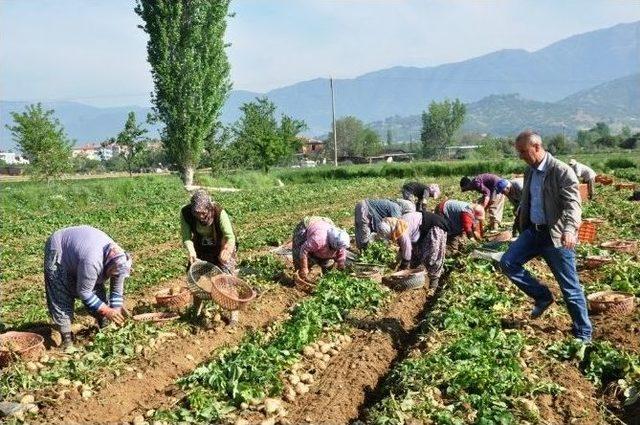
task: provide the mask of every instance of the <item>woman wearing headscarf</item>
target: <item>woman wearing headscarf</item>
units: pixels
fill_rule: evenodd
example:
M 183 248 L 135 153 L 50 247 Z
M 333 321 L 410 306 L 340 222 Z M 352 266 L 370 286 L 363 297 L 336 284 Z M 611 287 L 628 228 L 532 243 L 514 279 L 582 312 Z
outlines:
M 231 222 L 227 213 L 218 203 L 214 202 L 205 190 L 198 190 L 193 193 L 190 203 L 181 208 L 181 225 L 182 241 L 188 253 L 188 264 L 190 265 L 198 259 L 212 263 L 228 274 L 234 274 L 236 265 L 236 242 Z M 239 320 L 239 310 L 230 311 L 228 319 L 230 326 L 235 326 Z M 198 311 L 203 301 L 196 297 L 194 304 Z M 205 320 L 205 327 L 209 325 Z
M 58 326 L 62 337 L 62 347 L 65 349 L 73 345 L 73 335 L 70 327 L 74 316 L 74 302 L 77 297 L 81 300 L 91 315 L 95 317 L 100 328 L 106 326 L 110 320 L 118 324 L 124 323 L 123 310 L 124 279 L 130 275 L 132 267 L 132 256 L 127 253 L 107 235 L 98 229 L 86 225 L 64 228 L 56 231 L 46 241 L 44 253 L 44 274 L 46 295 L 48 310 L 54 324 Z M 108 278 L 110 282 L 109 298 L 107 300 L 105 282 Z
M 338 269 L 344 269 L 345 265 L 347 250 L 350 245 L 350 237 L 346 231 L 335 226 L 329 218 L 321 217 L 305 217 L 294 229 L 292 246 L 294 266 L 300 277 L 304 279 L 307 275 L 310 267 L 310 263 L 317 263 L 325 270 L 331 266 L 332 259 L 334 261 Z
M 446 218 L 449 226 L 448 236 L 450 243 L 460 238 L 465 236 L 471 239 L 479 240 L 482 236 L 482 226 L 485 216 L 485 211 L 482 205 L 469 203 L 462 201 L 446 199 L 439 204 L 436 208 L 436 213 Z
M 416 181 L 405 183 L 402 187 L 402 195 L 403 199 L 414 202 L 416 206 L 416 211 L 422 211 L 424 206 L 425 206 L 429 197 L 436 199 L 440 196 L 441 192 L 438 184 L 433 184 L 425 185 Z
M 356 245 L 359 250 L 363 250 L 373 239 L 374 234 L 377 233 L 381 220 L 386 217 L 399 217 L 403 214 L 410 212 L 415 211 L 414 205 L 409 201 L 402 199 L 395 200 L 383 199 L 365 199 L 356 204 L 355 209 L 355 219 Z
M 440 277 L 444 269 L 444 264 L 448 226 L 446 219 L 434 213 L 424 211 L 405 214 L 399 218 L 383 218 L 380 227 L 380 234 L 387 239 L 398 244 L 401 258 L 400 269 L 414 268 L 424 265 L 428 274 L 430 288 L 434 289 L 438 286 Z
M 192 196 L 190 204 L 183 206 L 181 210 L 181 230 L 183 244 L 187 251 L 189 264 L 199 259 L 213 263 L 227 273 L 234 273 L 236 262 L 236 244 L 234 232 L 228 214 L 218 203 L 214 202 L 205 190 L 197 190 Z
M 504 202 L 504 196 L 496 190 L 496 185 L 501 178 L 494 174 L 488 173 L 478 174 L 475 178 L 470 178 L 466 176 L 462 177 L 460 181 L 460 187 L 462 192 L 469 191 L 475 191 L 482 195 L 478 201 L 484 208 L 488 216 L 490 229 L 497 230 L 502 221 Z

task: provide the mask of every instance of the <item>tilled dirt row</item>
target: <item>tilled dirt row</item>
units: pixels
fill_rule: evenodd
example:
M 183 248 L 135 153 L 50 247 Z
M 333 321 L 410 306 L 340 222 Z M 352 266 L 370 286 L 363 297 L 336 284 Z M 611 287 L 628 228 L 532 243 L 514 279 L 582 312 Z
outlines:
M 340 424 L 348 423 L 358 418 L 361 409 L 371 397 L 375 397 L 378 385 L 397 361 L 405 356 L 406 349 L 413 343 L 418 323 L 428 309 L 433 298 L 426 289 L 400 292 L 383 311 L 373 316 L 362 318 L 351 318 L 346 321 L 355 329 L 350 333 L 351 341 L 332 357 L 325 370 L 316 370 L 313 383 L 309 388 L 309 392 L 284 405 L 287 415 L 279 422 L 292 424 L 307 423 Z M 243 416 L 250 423 L 258 423 L 266 418 L 262 414 L 255 412 Z
M 102 423 L 130 421 L 138 414 L 142 414 L 148 410 L 169 407 L 178 399 L 174 385 L 177 378 L 186 374 L 206 360 L 218 349 L 224 346 L 237 344 L 248 331 L 262 328 L 281 318 L 304 294 L 294 289 L 278 286 L 242 312 L 241 321 L 237 328 L 232 329 L 225 327 L 210 331 L 199 331 L 193 335 L 170 340 L 146 357 L 137 358 L 130 366 L 129 371 L 116 378 L 110 377 L 102 387 L 91 398 L 84 400 L 77 395 L 52 408 L 45 410 L 41 419 L 42 423 L 94 423 L 98 417 Z

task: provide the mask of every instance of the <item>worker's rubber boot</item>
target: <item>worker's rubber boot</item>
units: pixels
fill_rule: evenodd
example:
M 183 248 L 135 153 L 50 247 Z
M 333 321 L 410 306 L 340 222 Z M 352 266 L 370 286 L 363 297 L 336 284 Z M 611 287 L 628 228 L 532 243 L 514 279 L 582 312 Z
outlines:
M 96 318 L 97 324 L 99 329 L 102 329 L 108 326 L 110 323 L 109 319 L 103 316 L 99 316 L 97 317 Z
M 64 351 L 68 349 L 73 347 L 73 335 L 70 331 L 66 333 L 62 333 L 61 349 Z

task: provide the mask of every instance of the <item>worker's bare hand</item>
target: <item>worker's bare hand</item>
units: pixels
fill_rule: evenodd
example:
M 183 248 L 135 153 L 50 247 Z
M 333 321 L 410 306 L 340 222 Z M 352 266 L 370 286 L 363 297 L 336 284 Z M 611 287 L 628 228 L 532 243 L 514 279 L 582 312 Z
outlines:
M 563 233 L 561 238 L 562 246 L 565 248 L 570 249 L 574 249 L 577 243 L 575 235 L 571 233 Z
M 125 319 L 121 308 L 112 308 L 105 306 L 98 312 L 108 319 L 118 325 L 122 325 L 124 323 Z
M 226 249 L 222 249 L 219 255 L 219 258 L 222 263 L 226 263 L 230 260 L 231 256 L 231 251 L 225 248 Z

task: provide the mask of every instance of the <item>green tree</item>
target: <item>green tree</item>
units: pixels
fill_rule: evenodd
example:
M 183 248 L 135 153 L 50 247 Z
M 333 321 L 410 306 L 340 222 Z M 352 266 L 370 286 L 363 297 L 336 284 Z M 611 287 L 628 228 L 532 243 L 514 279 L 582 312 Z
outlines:
M 144 137 L 148 130 L 144 128 L 143 129 L 142 124 L 137 124 L 135 112 L 131 111 L 129 114 L 123 130 L 115 138 L 111 138 L 108 142 L 113 143 L 121 148 L 121 155 L 126 164 L 126 166 L 130 176 L 132 175 L 134 165 L 142 152 L 144 151 L 148 142 L 148 138 Z
M 366 128 L 362 121 L 352 116 L 347 116 L 336 121 L 336 137 L 338 149 L 338 156 L 368 156 L 379 152 L 382 144 L 380 137 L 376 132 L 371 129 Z M 331 158 L 333 157 L 333 132 L 329 132 L 327 143 L 325 143 L 326 154 Z
M 623 148 L 624 149 L 634 149 L 638 146 L 640 138 L 640 133 L 635 133 L 635 134 L 619 142 L 619 147 Z
M 10 113 L 16 125 L 6 127 L 11 131 L 13 139 L 18 145 L 22 153 L 30 162 L 28 169 L 36 179 L 50 180 L 59 177 L 64 173 L 71 170 L 71 151 L 73 143 L 68 138 L 59 120 L 53 117 L 54 110 L 43 110 L 42 104 L 27 105 L 25 112 L 20 113 L 14 112 Z
M 225 50 L 226 45 L 224 39 L 229 0 L 192 0 L 186 1 L 164 0 L 137 0 L 135 11 L 145 23 L 140 27 L 150 36 L 147 44 L 148 60 L 151 66 L 155 90 L 152 96 L 155 116 L 165 124 L 162 134 L 162 141 L 171 160 L 179 167 L 185 185 L 192 185 L 194 170 L 199 164 L 205 143 L 215 133 L 221 111 L 231 87 L 229 76 L 230 67 Z
M 393 139 L 392 132 L 390 128 L 388 128 L 386 134 L 386 142 L 387 146 L 391 146 L 393 143 Z
M 466 106 L 458 99 L 451 101 L 447 100 L 439 103 L 434 101 L 429 105 L 428 110 L 422 113 L 422 127 L 421 136 L 423 156 L 431 156 L 441 151 L 447 146 L 452 144 L 454 135 L 463 123 L 466 111 Z
M 554 155 L 567 153 L 567 149 L 565 137 L 561 134 L 557 134 L 545 140 L 546 146 L 550 153 Z
M 233 127 L 235 138 L 230 148 L 235 152 L 231 155 L 238 164 L 261 169 L 266 172 L 275 165 L 291 157 L 301 145 L 297 137 L 298 133 L 306 128 L 306 123 L 282 114 L 279 125 L 275 116 L 277 107 L 265 97 L 261 97 L 254 102 L 245 103 L 240 109 L 243 114 Z
M 605 148 L 611 148 L 617 146 L 619 142 L 619 138 L 615 136 L 610 135 L 606 135 L 599 138 L 594 141 L 595 145 Z
M 364 128 L 362 132 L 362 141 L 361 148 L 362 156 L 370 156 L 379 153 L 382 146 L 382 143 L 379 135 L 373 130 L 368 128 Z

